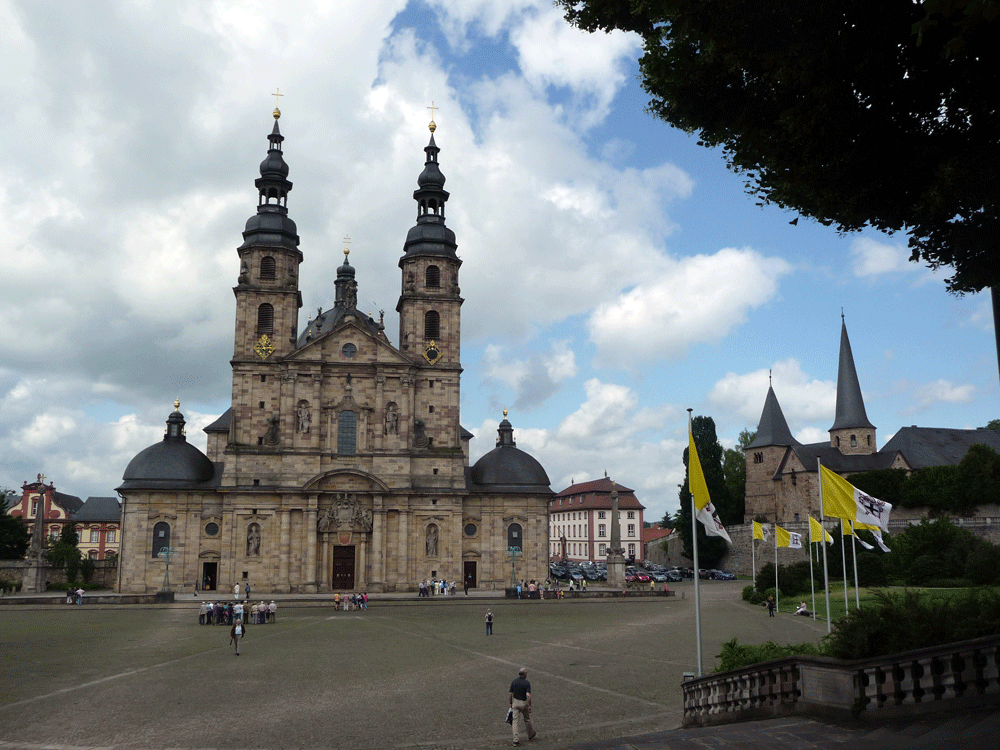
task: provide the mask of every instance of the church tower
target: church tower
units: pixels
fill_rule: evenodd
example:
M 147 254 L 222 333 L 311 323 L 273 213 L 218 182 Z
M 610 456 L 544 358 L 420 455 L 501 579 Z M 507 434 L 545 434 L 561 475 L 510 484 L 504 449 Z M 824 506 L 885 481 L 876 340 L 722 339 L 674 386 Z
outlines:
M 244 242 L 238 249 L 240 264 L 238 283 L 233 289 L 237 301 L 233 365 L 233 416 L 230 441 L 246 445 L 265 444 L 272 438 L 279 410 L 278 367 L 283 358 L 296 347 L 298 309 L 302 305 L 299 287 L 299 266 L 303 259 L 295 223 L 288 217 L 287 198 L 293 184 L 287 179 L 288 169 L 282 154 L 282 137 L 278 124 L 281 110 L 274 108 L 275 123 L 268 139 L 270 144 L 266 158 L 260 164 L 260 177 L 255 182 L 259 195 L 257 213 L 248 219 L 243 234 Z
M 459 278 L 460 261 L 454 232 L 445 225 L 445 206 L 450 194 L 444 189 L 445 179 L 438 166 L 438 148 L 434 139 L 435 123 L 430 121 L 430 142 L 424 149 L 426 156 L 424 168 L 417 180 L 418 186 L 413 195 L 418 207 L 416 224 L 409 230 L 398 265 L 401 270 L 401 293 L 396 308 L 399 315 L 399 350 L 422 369 L 416 384 L 415 419 L 416 447 L 461 448 L 461 429 L 459 425 L 461 305 Z
M 854 360 L 843 316 L 839 358 L 835 422 L 829 431 L 830 437 L 830 446 L 839 450 L 846 455 L 861 455 L 876 453 L 876 428 L 870 422 L 867 417 Z
M 746 461 L 746 476 L 745 519 L 749 521 L 759 516 L 769 518 L 778 513 L 777 501 L 780 470 L 788 448 L 801 445 L 791 433 L 773 389 L 770 384 L 754 440 L 744 450 Z

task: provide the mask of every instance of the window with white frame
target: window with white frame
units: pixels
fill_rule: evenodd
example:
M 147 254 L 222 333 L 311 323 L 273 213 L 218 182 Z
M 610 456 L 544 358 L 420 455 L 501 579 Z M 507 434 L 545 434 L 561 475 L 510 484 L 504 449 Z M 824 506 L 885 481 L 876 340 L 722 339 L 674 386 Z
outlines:
M 99 543 L 99 530 L 90 530 L 90 543 Z
M 606 524 L 599 524 L 598 527 L 598 536 L 601 537 L 605 537 L 606 535 Z
M 634 543 L 628 545 L 628 554 L 631 558 L 635 556 L 635 551 L 636 547 Z
M 628 524 L 627 528 L 628 530 L 628 536 L 633 537 L 635 536 L 635 524 Z
M 605 556 L 606 554 L 606 545 L 602 543 L 600 544 L 599 545 L 599 555 L 601 556 Z
M 635 518 L 635 514 L 634 511 L 628 511 L 627 514 L 627 518 L 629 519 L 633 519 Z
M 605 511 L 599 511 L 598 514 L 598 518 L 601 519 L 605 519 L 606 515 Z
M 116 543 L 116 530 L 112 529 L 107 532 L 107 543 L 112 544 Z

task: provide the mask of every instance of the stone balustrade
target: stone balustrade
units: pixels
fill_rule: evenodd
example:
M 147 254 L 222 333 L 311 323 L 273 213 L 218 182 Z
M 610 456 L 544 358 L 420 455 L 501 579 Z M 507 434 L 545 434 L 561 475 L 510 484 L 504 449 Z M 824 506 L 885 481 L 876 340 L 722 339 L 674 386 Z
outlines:
M 812 656 L 788 657 L 732 671 L 686 680 L 682 685 L 684 700 L 684 725 L 708 725 L 794 714 L 882 719 L 923 713 L 929 710 L 974 707 L 991 704 L 1000 705 L 1000 635 L 853 662 Z

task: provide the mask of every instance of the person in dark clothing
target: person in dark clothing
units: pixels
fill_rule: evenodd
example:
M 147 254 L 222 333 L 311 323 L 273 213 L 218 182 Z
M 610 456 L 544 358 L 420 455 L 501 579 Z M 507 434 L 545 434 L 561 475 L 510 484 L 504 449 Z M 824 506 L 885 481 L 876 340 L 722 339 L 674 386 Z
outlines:
M 485 616 L 486 630 L 486 635 L 493 635 L 493 626 L 494 616 L 492 612 L 488 609 Z
M 537 734 L 532 725 L 530 718 L 532 707 L 531 686 L 526 677 L 527 671 L 523 666 L 519 671 L 518 677 L 512 681 L 509 691 L 509 701 L 513 716 L 512 726 L 513 738 L 513 745 L 520 746 L 520 732 L 526 727 L 528 740 L 533 739 Z
M 767 609 L 769 613 L 769 617 L 774 617 L 774 614 L 776 605 L 775 600 L 773 595 L 768 597 L 767 602 Z

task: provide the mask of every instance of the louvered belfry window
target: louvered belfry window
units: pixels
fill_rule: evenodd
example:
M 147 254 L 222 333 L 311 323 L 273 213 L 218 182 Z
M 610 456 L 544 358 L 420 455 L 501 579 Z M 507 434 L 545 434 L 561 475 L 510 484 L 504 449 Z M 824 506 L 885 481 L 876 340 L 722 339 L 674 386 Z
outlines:
M 257 322 L 257 335 L 265 334 L 269 335 L 273 333 L 274 309 L 272 305 L 268 303 L 264 303 L 258 307 Z
M 436 340 L 440 338 L 440 317 L 438 312 L 434 310 L 430 310 L 425 313 L 424 328 L 424 338 Z

